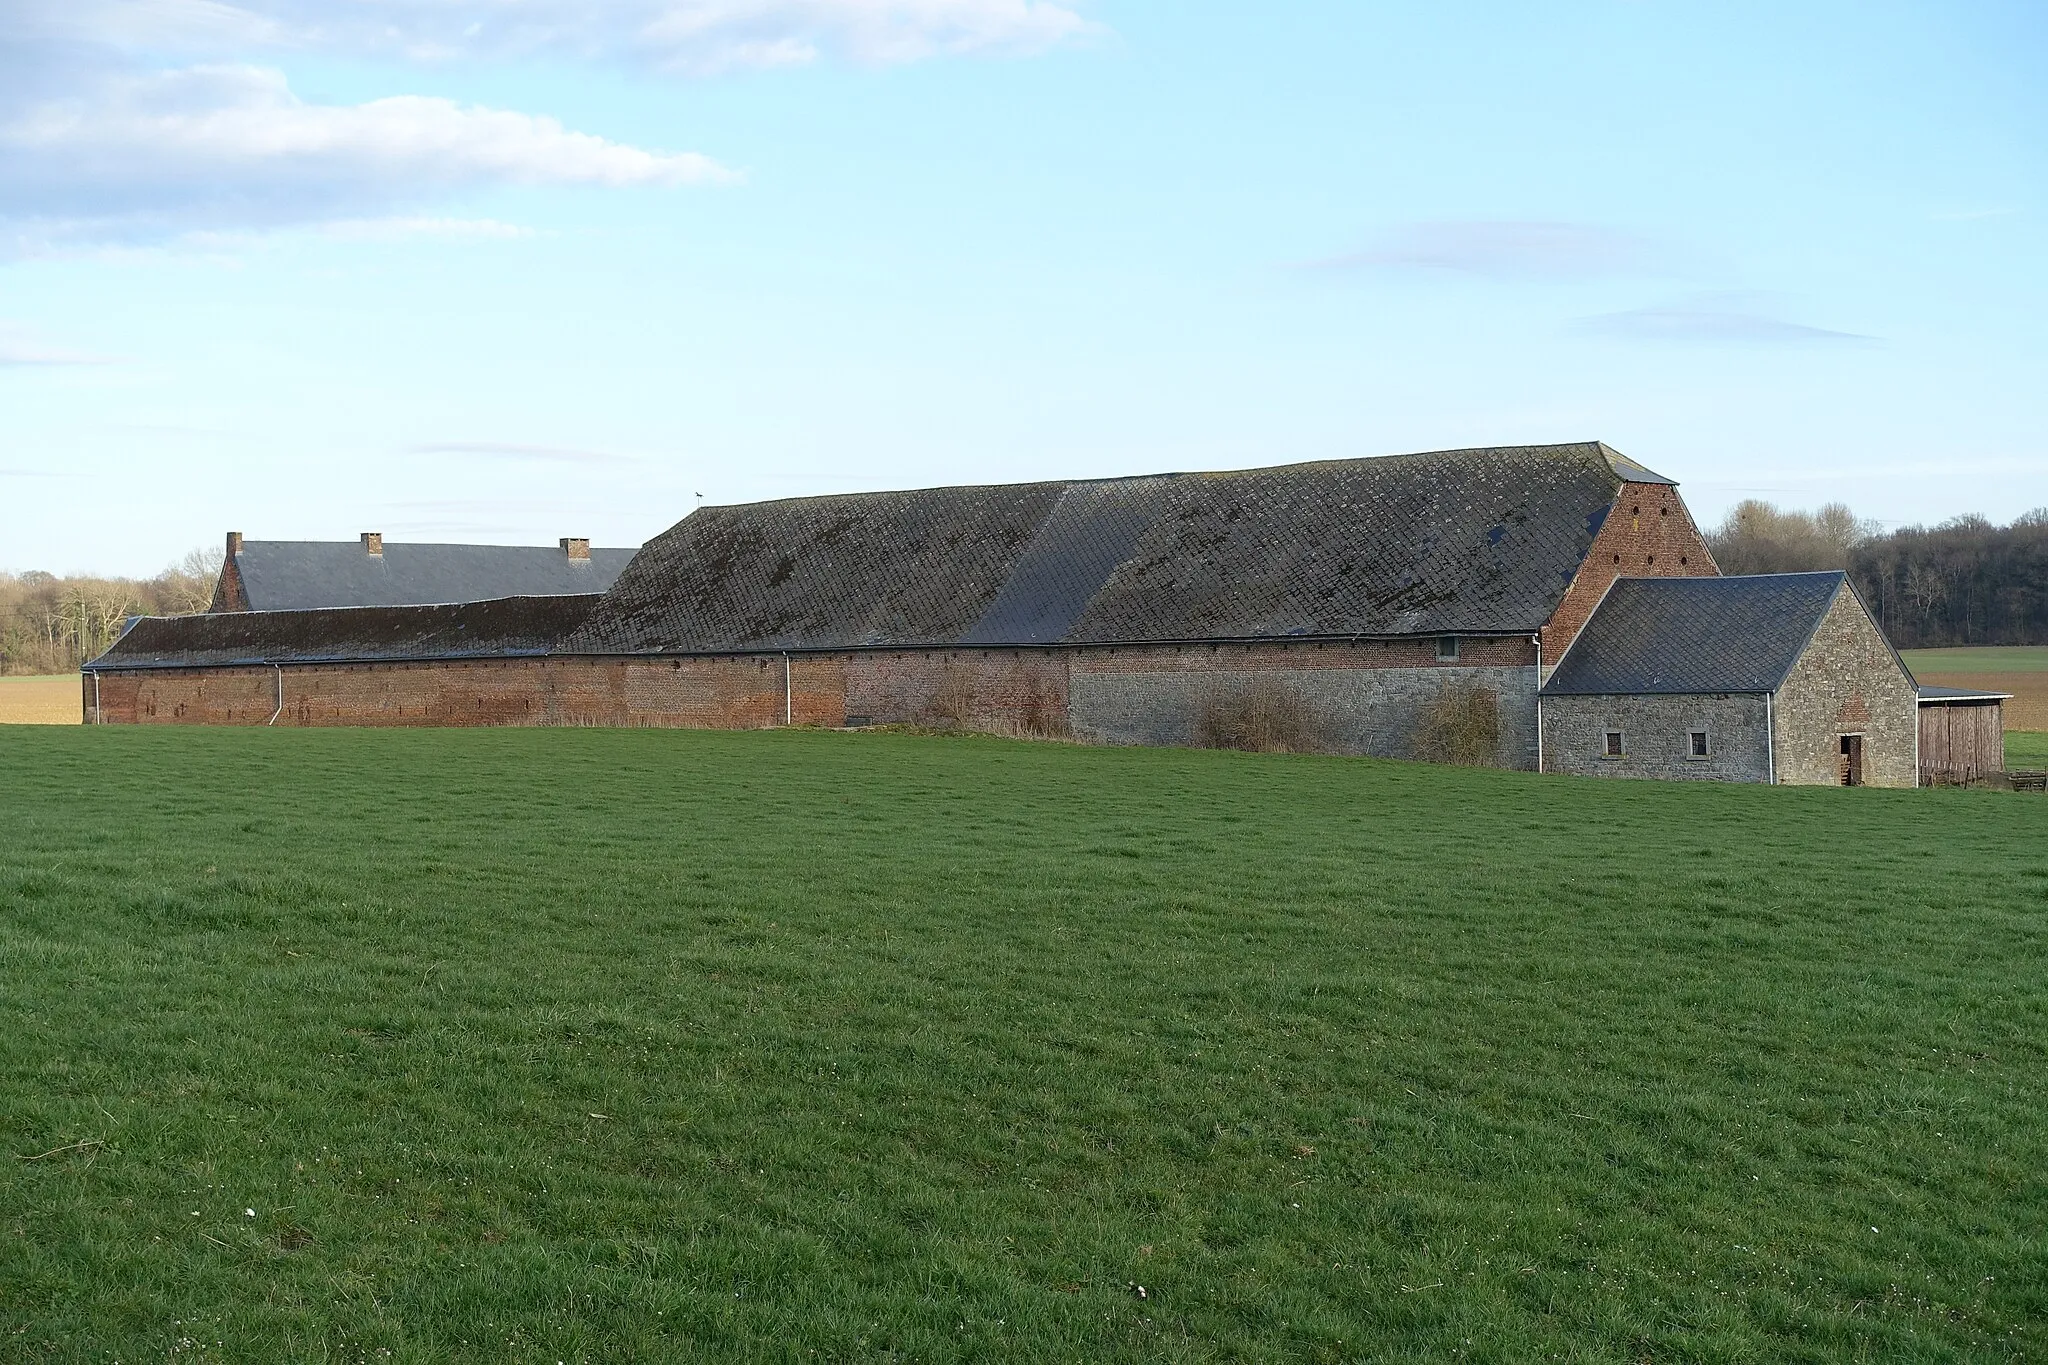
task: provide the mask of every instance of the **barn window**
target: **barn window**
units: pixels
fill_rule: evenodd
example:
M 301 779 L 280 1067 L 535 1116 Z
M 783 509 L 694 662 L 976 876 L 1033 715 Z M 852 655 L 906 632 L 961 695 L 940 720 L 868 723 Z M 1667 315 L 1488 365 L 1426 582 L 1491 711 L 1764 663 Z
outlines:
M 1618 730 L 1607 730 L 1604 736 L 1604 757 L 1612 759 L 1618 759 L 1623 757 L 1625 752 L 1623 731 Z
M 1693 730 L 1688 732 L 1688 759 L 1703 760 L 1710 757 L 1709 733 L 1704 730 Z
M 1460 640 L 1456 635 L 1446 635 L 1437 637 L 1436 648 L 1436 659 L 1441 662 L 1456 662 L 1459 658 Z

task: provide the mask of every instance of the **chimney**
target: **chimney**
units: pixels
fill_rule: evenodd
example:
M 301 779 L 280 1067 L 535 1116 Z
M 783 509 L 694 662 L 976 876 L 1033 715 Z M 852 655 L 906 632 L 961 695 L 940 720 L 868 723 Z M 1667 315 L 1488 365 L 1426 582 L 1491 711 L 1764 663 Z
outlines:
M 589 561 L 590 557 L 590 542 L 588 538 L 562 538 L 559 543 L 569 560 Z
M 243 533 L 236 531 L 226 533 L 226 555 L 230 560 L 242 553 L 243 543 Z
M 366 532 L 361 534 L 361 542 L 367 555 L 381 557 L 383 553 L 383 536 L 381 532 Z

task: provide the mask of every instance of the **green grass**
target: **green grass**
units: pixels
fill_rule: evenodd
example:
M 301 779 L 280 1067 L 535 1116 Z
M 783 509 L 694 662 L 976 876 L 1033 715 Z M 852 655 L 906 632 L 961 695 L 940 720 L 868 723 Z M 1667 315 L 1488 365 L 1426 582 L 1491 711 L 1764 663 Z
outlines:
M 0 1126 L 0 1358 L 10 1360 L 649 1361 L 2021 1360 L 2048 1347 L 2048 802 L 2012 795 L 1579 781 L 1346 760 L 809 733 L 106 729 L 0 731 Z
M 2048 732 L 2030 731 L 2007 731 L 2004 737 L 2007 766 L 2034 767 L 2048 767 Z
M 1913 673 L 1981 673 L 2048 672 L 2048 646 L 2007 646 L 2003 647 L 1969 647 L 1909 650 L 1900 653 Z

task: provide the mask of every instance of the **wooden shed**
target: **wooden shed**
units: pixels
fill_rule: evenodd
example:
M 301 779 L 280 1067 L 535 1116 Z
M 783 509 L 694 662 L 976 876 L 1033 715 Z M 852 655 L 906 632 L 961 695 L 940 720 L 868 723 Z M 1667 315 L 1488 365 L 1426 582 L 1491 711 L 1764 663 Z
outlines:
M 1922 785 L 1967 783 L 2004 769 L 2003 704 L 2012 694 L 1960 688 L 1921 685 L 1918 689 L 1919 719 L 1919 759 Z

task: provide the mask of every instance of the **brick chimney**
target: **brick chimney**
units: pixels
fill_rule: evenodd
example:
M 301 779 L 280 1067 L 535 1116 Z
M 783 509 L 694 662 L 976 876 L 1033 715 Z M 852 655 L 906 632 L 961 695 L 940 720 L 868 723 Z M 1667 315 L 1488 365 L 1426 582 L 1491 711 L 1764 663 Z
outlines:
M 236 530 L 226 533 L 226 554 L 229 559 L 236 557 L 242 552 L 244 534 Z
M 361 536 L 361 542 L 367 555 L 381 557 L 383 553 L 383 536 L 381 532 L 363 532 Z
M 568 559 L 588 561 L 590 557 L 590 542 L 588 538 L 562 538 L 559 542 Z

